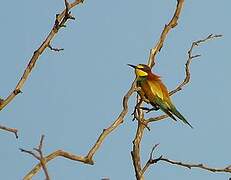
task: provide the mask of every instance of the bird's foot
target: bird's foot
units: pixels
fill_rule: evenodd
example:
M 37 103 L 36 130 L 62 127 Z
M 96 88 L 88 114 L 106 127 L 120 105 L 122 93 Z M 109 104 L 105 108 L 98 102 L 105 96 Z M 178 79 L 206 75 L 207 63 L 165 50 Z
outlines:
M 147 112 L 145 113 L 148 113 L 152 111 L 156 111 L 160 109 L 159 108 L 158 106 L 153 106 L 152 108 L 142 107 L 139 108 L 143 110 Z
M 137 119 L 138 119 L 137 116 L 139 112 L 140 109 L 142 109 L 142 107 L 136 106 L 134 109 L 133 113 L 131 114 L 133 117 L 132 121 L 133 119 L 133 121 Z

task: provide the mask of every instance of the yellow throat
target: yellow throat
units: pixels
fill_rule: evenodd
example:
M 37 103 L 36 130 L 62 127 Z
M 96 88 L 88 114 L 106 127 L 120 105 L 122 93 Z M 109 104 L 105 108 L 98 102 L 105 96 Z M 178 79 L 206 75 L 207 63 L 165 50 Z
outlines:
M 144 67 L 142 65 L 138 65 L 136 69 L 135 68 L 135 73 L 138 77 L 140 76 L 143 77 L 141 76 L 146 76 L 149 74 L 141 69 L 142 68 Z

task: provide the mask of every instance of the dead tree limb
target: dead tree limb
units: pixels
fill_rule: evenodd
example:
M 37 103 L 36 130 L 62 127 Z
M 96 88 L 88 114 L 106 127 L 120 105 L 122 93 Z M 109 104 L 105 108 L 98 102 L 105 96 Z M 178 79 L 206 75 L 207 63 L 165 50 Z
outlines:
M 185 85 L 189 83 L 191 77 L 190 74 L 190 65 L 193 59 L 194 59 L 201 56 L 200 54 L 193 55 L 193 50 L 194 48 L 199 46 L 202 43 L 206 42 L 206 41 L 222 37 L 222 35 L 212 34 L 208 35 L 207 37 L 193 42 L 189 50 L 188 51 L 188 57 L 187 61 L 185 65 L 185 78 L 182 82 L 182 83 L 178 85 L 175 89 L 169 92 L 170 95 L 172 95 L 181 90 L 182 90 L 182 89 Z
M 136 90 L 136 79 L 132 84 L 130 88 L 123 98 L 123 108 L 117 119 L 107 128 L 105 129 L 103 129 L 103 131 L 100 135 L 95 143 L 92 147 L 88 152 L 86 156 L 78 156 L 68 152 L 62 150 L 58 150 L 53 152 L 47 156 L 43 158 L 44 164 L 45 164 L 54 159 L 58 157 L 64 157 L 71 160 L 76 161 L 82 162 L 83 163 L 92 165 L 94 164 L 93 157 L 97 151 L 101 146 L 106 137 L 113 131 L 121 124 L 123 123 L 125 115 L 127 114 L 128 110 L 128 101 L 130 97 Z M 24 178 L 24 180 L 29 180 L 39 172 L 42 167 L 42 165 L 40 161 Z
M 171 160 L 162 156 L 158 157 L 159 158 L 154 158 L 154 150 L 156 149 L 157 145 L 155 145 L 152 149 L 151 154 L 150 152 L 150 157 L 146 163 L 143 169 L 142 168 L 142 173 L 143 173 L 147 170 L 150 165 L 155 164 L 156 164 L 161 161 L 174 165 L 180 166 L 183 167 L 190 169 L 195 168 L 197 168 L 212 172 L 229 173 L 231 173 L 231 165 L 228 166 L 223 168 L 218 168 L 210 167 L 201 163 L 186 163 L 179 161 Z
M 18 82 L 16 86 L 12 92 L 4 99 L 0 99 L 0 111 L 8 105 L 16 96 L 22 92 L 21 90 L 23 87 L 26 81 L 31 73 L 33 68 L 34 68 L 37 61 L 46 48 L 49 48 L 54 51 L 59 51 L 64 49 L 52 48 L 52 46 L 50 44 L 53 39 L 58 32 L 60 28 L 65 27 L 65 23 L 66 23 L 68 19 L 74 19 L 70 12 L 70 9 L 81 3 L 83 3 L 83 0 L 75 0 L 74 2 L 70 3 L 67 2 L 67 0 L 65 0 L 65 8 L 61 13 L 56 15 L 55 23 L 54 24 L 50 32 L 42 43 L 37 50 L 35 50 L 22 76 Z M 0 129 L 9 131 L 9 129 L 13 130 L 11 129 L 13 128 L 8 128 L 8 130 L 5 128 L 1 128 L 1 126 L 0 125 Z M 17 138 L 17 133 L 16 136 Z
M 14 89 L 6 98 L 1 101 L 0 106 L 0 111 L 5 107 L 20 93 L 21 93 L 21 89 L 22 89 L 26 81 L 31 73 L 33 68 L 34 68 L 37 61 L 46 48 L 50 48 L 51 47 L 50 44 L 53 39 L 60 29 L 60 28 L 64 27 L 68 19 L 74 19 L 73 15 L 72 17 L 69 10 L 77 5 L 84 2 L 82 1 L 84 0 L 76 0 L 72 3 L 69 3 L 65 0 L 65 8 L 61 13 L 56 15 L 55 23 L 54 24 L 50 32 L 42 43 L 37 50 L 35 50 L 22 76 Z

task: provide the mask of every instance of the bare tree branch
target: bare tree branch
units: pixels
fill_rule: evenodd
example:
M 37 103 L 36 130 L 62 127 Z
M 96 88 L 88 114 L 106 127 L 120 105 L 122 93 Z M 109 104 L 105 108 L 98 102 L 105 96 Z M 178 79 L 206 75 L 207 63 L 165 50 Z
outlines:
M 133 141 L 133 150 L 131 151 L 132 161 L 133 159 L 133 164 L 135 171 L 136 179 L 139 180 L 143 180 L 144 178 L 142 172 L 141 160 L 140 155 L 140 148 L 141 142 L 143 135 L 145 127 L 142 123 L 141 124 L 139 120 L 138 122 L 138 124 L 137 131 L 135 137 L 135 139 Z
M 54 48 L 49 44 L 48 46 L 50 50 L 55 51 L 57 52 L 62 51 L 65 49 L 63 48 Z
M 175 89 L 169 92 L 170 95 L 172 95 L 181 90 L 182 90 L 182 89 L 190 80 L 190 65 L 193 59 L 194 59 L 201 56 L 202 55 L 193 55 L 192 52 L 194 48 L 200 45 L 200 44 L 213 39 L 222 37 L 222 35 L 216 35 L 210 34 L 210 35 L 203 39 L 196 41 L 193 42 L 188 52 L 188 59 L 185 65 L 185 78 L 182 83 L 178 85 Z
M 68 19 L 75 19 L 71 14 L 69 10 L 74 7 L 80 3 L 83 3 L 83 0 L 76 0 L 72 3 L 68 3 L 67 0 L 65 0 L 65 7 L 66 7 L 61 13 L 56 15 L 56 19 L 53 27 L 48 35 L 40 46 L 34 53 L 29 62 L 21 78 L 17 84 L 14 90 L 10 93 L 6 99 L 1 99 L 0 97 L 0 111 L 12 101 L 18 94 L 22 93 L 21 89 L 22 89 L 31 72 L 40 56 L 44 51 L 47 47 L 54 51 L 60 51 L 64 49 L 52 48 L 50 44 L 53 39 L 58 32 L 61 27 L 65 27 L 65 24 Z M 18 138 L 17 133 L 17 129 L 4 127 L 5 126 L 0 126 L 0 129 L 15 133 L 16 138 Z
M 142 174 L 147 170 L 150 165 L 157 163 L 160 161 L 163 161 L 171 164 L 176 165 L 183 167 L 185 167 L 189 169 L 193 168 L 197 168 L 213 172 L 226 172 L 231 173 L 231 165 L 224 168 L 215 168 L 209 167 L 201 163 L 197 164 L 193 164 L 185 163 L 180 161 L 176 161 L 165 158 L 163 156 L 157 157 L 159 158 L 154 158 L 154 151 L 157 147 L 160 144 L 156 144 L 152 149 L 150 155 L 150 157 L 146 163 L 143 169 L 142 170 Z
M 103 130 L 103 131 L 93 146 L 89 151 L 86 156 L 77 156 L 73 154 L 66 152 L 62 150 L 58 150 L 45 157 L 44 158 L 41 150 L 42 146 L 43 138 L 41 140 L 39 148 L 35 149 L 39 154 L 39 156 L 33 152 L 22 149 L 20 151 L 28 153 L 32 155 L 37 159 L 40 159 L 40 163 L 35 166 L 25 177 L 24 179 L 31 179 L 42 167 L 46 173 L 45 164 L 55 158 L 60 156 L 76 161 L 82 162 L 88 164 L 94 164 L 93 159 L 94 154 L 95 154 L 103 142 L 105 138 L 123 122 L 124 118 L 128 111 L 128 100 L 131 95 L 135 92 L 136 88 L 136 80 L 132 83 L 131 87 L 126 94 L 123 99 L 123 108 L 120 114 L 116 120 L 107 128 Z M 20 93 L 23 86 L 39 57 L 47 47 L 53 50 L 58 51 L 61 49 L 52 48 L 50 44 L 51 41 L 57 33 L 60 28 L 65 27 L 65 22 L 69 19 L 74 19 L 69 10 L 78 4 L 83 2 L 83 0 L 76 0 L 72 3 L 68 3 L 67 0 L 64 0 L 65 4 L 65 10 L 63 10 L 61 14 L 56 14 L 56 19 L 53 27 L 51 31 L 45 40 L 39 48 L 35 52 L 25 70 L 23 75 L 14 90 L 6 99 L 1 102 L 0 106 L 0 110 L 2 109 L 10 102 L 14 99 L 16 95 Z
M 149 159 L 146 163 L 141 172 L 141 174 L 144 174 L 147 169 L 148 169 L 150 165 L 156 163 L 157 160 L 159 160 L 159 158 L 157 159 L 153 159 L 154 150 L 159 146 L 159 144 L 155 144 L 152 149 L 150 155 Z M 161 155 L 160 159 L 162 157 Z
M 150 51 L 149 59 L 148 61 L 148 65 L 152 68 L 155 64 L 155 57 L 159 51 L 160 51 L 163 46 L 163 44 L 170 30 L 176 26 L 177 26 L 179 17 L 182 9 L 183 8 L 184 0 L 177 0 L 177 6 L 174 14 L 172 18 L 168 24 L 166 25 L 165 26 L 162 32 L 158 42 Z
M 102 144 L 106 137 L 113 131 L 121 124 L 123 123 L 125 115 L 127 114 L 128 110 L 128 101 L 131 95 L 135 92 L 136 88 L 136 79 L 132 84 L 130 88 L 123 98 L 123 108 L 117 119 L 107 128 L 105 129 L 103 129 L 103 131 L 100 135 L 95 143 L 89 151 L 86 156 L 77 156 L 68 152 L 62 150 L 58 150 L 54 152 L 43 158 L 43 160 L 44 164 L 45 164 L 54 159 L 61 156 L 71 160 L 78 161 L 83 163 L 92 165 L 94 164 L 93 157 Z M 40 161 L 24 178 L 24 180 L 29 180 L 35 175 L 39 172 L 42 167 L 42 165 Z
M 11 128 L 4 126 L 0 125 L 0 129 L 6 131 L 14 133 L 15 137 L 18 138 L 18 130 L 15 128 Z
M 224 168 L 215 168 L 209 167 L 205 165 L 200 163 L 201 164 L 189 164 L 178 161 L 171 160 L 166 158 L 161 157 L 159 160 L 157 160 L 157 162 L 160 161 L 162 161 L 172 164 L 184 167 L 191 169 L 192 168 L 198 168 L 213 172 L 226 172 L 231 173 L 231 169 L 230 166 L 228 166 Z
M 27 153 L 31 155 L 37 159 L 39 160 L 45 174 L 46 178 L 46 180 L 50 180 L 49 173 L 48 175 L 48 170 L 46 166 L 46 163 L 44 159 L 42 150 L 43 146 L 44 137 L 46 136 L 42 135 L 40 141 L 40 142 L 38 146 L 38 148 L 34 148 L 34 151 L 36 151 L 36 152 L 30 151 L 23 149 L 20 148 L 21 152 Z M 29 180 L 28 178 L 24 178 L 24 180 Z
M 44 51 L 48 46 L 49 48 L 50 43 L 58 32 L 60 28 L 65 26 L 66 21 L 69 19 L 74 19 L 74 17 L 72 17 L 69 11 L 70 9 L 74 7 L 80 3 L 83 3 L 83 0 L 76 0 L 70 4 L 65 0 L 65 7 L 66 7 L 61 13 L 56 15 L 56 19 L 53 27 L 48 35 L 40 46 L 34 53 L 29 62 L 21 78 L 13 91 L 9 94 L 7 98 L 3 100 L 0 104 L 0 111 L 7 105 L 19 94 L 30 74 L 40 56 Z
M 162 114 L 164 115 L 156 116 L 158 117 L 149 118 L 145 121 L 149 122 L 147 123 L 159 121 L 165 119 L 169 117 L 167 114 Z

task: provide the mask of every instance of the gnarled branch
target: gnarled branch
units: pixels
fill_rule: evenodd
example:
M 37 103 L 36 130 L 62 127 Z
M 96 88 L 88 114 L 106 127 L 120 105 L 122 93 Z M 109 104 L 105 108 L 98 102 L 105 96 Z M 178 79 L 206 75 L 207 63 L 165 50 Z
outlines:
M 8 97 L 1 101 L 0 106 L 0 111 L 6 106 L 19 94 L 30 74 L 40 56 L 44 51 L 47 47 L 50 47 L 50 43 L 58 32 L 61 27 L 64 27 L 65 24 L 68 19 L 74 19 L 70 14 L 69 10 L 74 7 L 80 3 L 83 3 L 83 0 L 75 0 L 75 1 L 71 3 L 67 3 L 67 1 L 65 0 L 65 6 L 66 8 L 59 14 L 57 14 L 55 22 L 50 32 L 45 39 L 38 49 L 34 51 L 34 53 L 29 62 L 21 78 L 17 84 L 15 88 L 8 96 Z
M 66 7 L 61 13 L 56 15 L 56 19 L 53 27 L 48 35 L 38 49 L 34 51 L 33 55 L 30 60 L 22 76 L 16 86 L 14 90 L 4 99 L 0 99 L 0 111 L 10 103 L 16 96 L 22 92 L 21 90 L 32 71 L 36 63 L 40 56 L 48 46 L 51 50 L 57 51 L 64 50 L 62 49 L 52 48 L 50 44 L 53 39 L 58 32 L 60 28 L 65 26 L 66 21 L 69 19 L 74 19 L 74 17 L 70 14 L 69 10 L 74 7 L 80 3 L 83 3 L 83 0 L 76 0 L 72 3 L 68 3 L 67 0 L 65 0 L 65 7 Z M 17 138 L 17 133 L 16 129 L 10 128 L 1 128 L 0 126 L 0 129 L 12 132 L 14 132 Z
M 128 111 L 128 101 L 131 95 L 135 92 L 136 88 L 136 79 L 132 84 L 130 88 L 123 98 L 123 108 L 117 119 L 107 128 L 105 129 L 103 129 L 103 131 L 100 135 L 95 143 L 92 147 L 88 152 L 86 156 L 78 156 L 68 152 L 62 150 L 58 150 L 53 152 L 47 156 L 43 158 L 44 164 L 45 164 L 54 159 L 58 157 L 64 157 L 71 160 L 78 161 L 83 163 L 92 165 L 94 164 L 93 157 L 102 144 L 106 137 L 113 131 L 121 124 L 123 123 L 124 118 Z M 24 178 L 24 180 L 28 180 L 30 179 L 39 172 L 42 167 L 42 165 L 40 161 Z

